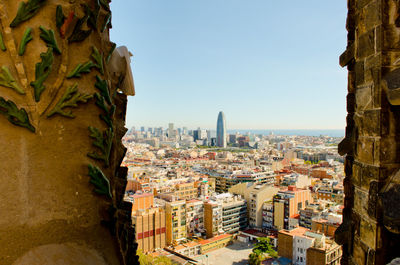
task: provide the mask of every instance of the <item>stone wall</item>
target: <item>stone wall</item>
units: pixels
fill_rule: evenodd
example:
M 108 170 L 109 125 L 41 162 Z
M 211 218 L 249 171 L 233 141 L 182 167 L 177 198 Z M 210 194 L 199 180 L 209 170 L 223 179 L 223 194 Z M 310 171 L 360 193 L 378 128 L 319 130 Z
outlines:
M 131 204 L 123 201 L 127 169 L 119 167 L 126 151 L 120 140 L 126 131 L 124 126 L 127 98 L 125 91 L 126 61 L 114 51 L 115 45 L 109 39 L 111 13 L 108 0 L 34 0 L 14 1 L 0 0 L 0 182 L 0 264 L 137 264 L 133 229 L 131 225 Z
M 347 20 L 348 40 L 347 50 L 340 56 L 340 66 L 347 66 L 348 70 L 347 121 L 346 136 L 339 146 L 339 153 L 346 154 L 345 169 L 346 177 L 344 182 L 345 190 L 345 197 L 344 222 L 336 232 L 336 240 L 343 245 L 344 256 L 341 264 L 386 264 L 399 255 L 398 250 L 400 243 L 400 185 L 398 171 L 400 167 L 400 150 L 399 146 L 400 124 L 400 67 L 400 3 L 396 0 L 348 0 L 348 16 Z

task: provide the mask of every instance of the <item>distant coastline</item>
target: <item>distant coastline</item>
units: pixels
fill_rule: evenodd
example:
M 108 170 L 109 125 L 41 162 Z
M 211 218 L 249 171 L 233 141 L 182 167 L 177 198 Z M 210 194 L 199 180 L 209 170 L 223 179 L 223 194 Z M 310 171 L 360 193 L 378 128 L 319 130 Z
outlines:
M 259 130 L 233 129 L 229 130 L 230 129 L 227 130 L 228 134 L 233 134 L 237 132 L 241 134 L 245 134 L 248 132 L 255 134 L 269 135 L 271 132 L 275 135 L 286 135 L 291 136 L 289 135 L 308 136 L 319 136 L 324 135 L 322 136 L 339 137 L 344 137 L 345 133 L 345 129 L 319 129 L 321 130 L 315 129 L 277 129 Z

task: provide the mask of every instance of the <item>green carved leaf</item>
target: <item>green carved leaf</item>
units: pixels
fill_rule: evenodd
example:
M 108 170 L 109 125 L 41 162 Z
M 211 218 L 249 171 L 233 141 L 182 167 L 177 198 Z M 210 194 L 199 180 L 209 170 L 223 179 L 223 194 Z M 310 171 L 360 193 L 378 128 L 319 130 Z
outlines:
M 21 57 L 25 52 L 26 46 L 28 42 L 30 42 L 33 38 L 31 32 L 32 32 L 32 28 L 27 28 L 23 36 L 19 47 L 18 53 Z
M 97 166 L 89 165 L 88 167 L 89 171 L 88 175 L 90 176 L 90 183 L 94 185 L 94 192 L 99 193 L 97 194 L 108 196 L 106 197 L 112 198 L 111 190 L 110 187 L 110 183 L 108 179 L 104 174 Z
M 6 51 L 6 47 L 4 42 L 2 33 L 0 31 L 0 48 L 2 51 Z
M 9 122 L 10 122 L 15 125 L 26 128 L 32 132 L 35 132 L 35 128 L 30 124 L 29 118 L 27 113 L 24 108 L 18 109 L 18 108 L 15 103 L 9 100 L 7 102 L 4 98 L 0 97 L 0 113 L 6 116 Z
M 52 48 L 48 48 L 48 51 L 45 53 L 41 53 L 40 56 L 42 60 L 42 61 L 36 64 L 35 69 L 35 81 L 30 83 L 30 84 L 34 89 L 35 98 L 36 102 L 39 102 L 41 93 L 45 90 L 44 82 L 48 77 L 51 71 L 54 58 Z
M 97 128 L 89 126 L 90 136 L 90 137 L 94 139 L 93 143 L 91 144 L 101 150 L 99 151 L 101 152 L 92 152 L 87 154 L 90 158 L 98 160 L 102 160 L 107 168 L 109 165 L 109 161 L 112 145 L 113 136 L 114 136 L 113 132 L 111 128 L 106 129 L 103 133 L 98 130 Z
M 103 58 L 103 54 L 99 52 L 97 48 L 94 46 L 92 46 L 92 52 L 91 56 L 95 62 L 95 66 L 99 71 L 103 76 L 104 74 L 104 69 Z
M 101 32 L 105 32 L 104 31 L 111 22 L 111 13 L 107 13 L 105 17 L 101 28 Z
M 0 78 L 0 85 L 6 87 L 14 89 L 14 90 L 20 94 L 25 94 L 25 92 L 18 84 L 8 68 L 9 67 L 3 66 L 1 67 Z
M 50 112 L 46 117 L 50 117 L 55 114 L 59 114 L 65 117 L 74 118 L 76 118 L 75 117 L 72 112 L 73 111 L 65 111 L 62 109 L 70 107 L 78 107 L 78 102 L 82 102 L 85 103 L 94 96 L 87 94 L 82 94 L 78 92 L 78 86 L 79 85 L 75 84 L 72 86 L 68 87 L 66 91 L 62 97 L 56 105 Z
M 93 62 L 92 61 L 88 61 L 88 62 L 81 64 L 83 63 L 79 63 L 67 76 L 68 80 L 69 78 L 80 77 L 82 73 L 90 73 L 91 69 L 91 68 L 95 66 Z
M 25 3 L 26 2 L 21 2 L 18 9 L 17 14 L 13 21 L 11 22 L 10 27 L 14 28 L 15 27 L 19 25 L 21 23 L 29 19 L 35 15 L 36 15 L 39 10 L 46 2 L 46 0 L 29 0 Z
M 107 102 L 107 103 L 111 105 L 112 103 L 110 96 L 110 94 L 107 82 L 106 80 L 102 80 L 99 76 L 96 75 L 96 80 L 95 87 L 100 91 L 101 97 L 102 95 Z
M 95 96 L 96 101 L 95 103 L 98 107 L 104 111 L 104 115 L 102 114 L 100 114 L 100 118 L 111 128 L 113 128 L 113 119 L 116 108 L 116 106 L 115 105 L 111 105 L 109 108 L 106 104 L 103 95 L 102 97 L 99 93 L 95 93 L 94 98 Z
M 89 19 L 87 18 L 89 17 L 85 16 L 82 18 L 78 19 L 77 23 L 76 23 L 73 31 L 71 35 L 68 39 L 68 40 L 70 43 L 75 42 L 80 42 L 86 39 L 91 33 L 92 29 L 87 30 L 83 30 L 82 27 L 84 23 Z
M 57 54 L 61 54 L 61 51 L 58 46 L 55 36 L 54 31 L 51 29 L 47 30 L 42 26 L 39 27 L 41 31 L 40 38 L 41 38 L 46 42 L 47 46 L 48 47 L 53 49 Z
M 93 29 L 96 30 L 97 28 L 97 22 L 99 14 L 100 6 L 99 0 L 94 0 L 94 5 L 95 5 L 93 10 L 86 4 L 82 5 L 85 9 L 85 16 L 89 17 L 88 18 L 88 26 Z
M 109 51 L 107 56 L 106 59 L 106 63 L 110 63 L 109 62 L 111 58 L 112 54 L 114 51 L 116 47 L 116 45 L 117 44 L 113 43 L 112 44 L 110 51 Z
M 63 13 L 63 10 L 61 5 L 57 5 L 56 12 L 56 26 L 60 31 L 61 26 L 63 25 L 66 18 Z

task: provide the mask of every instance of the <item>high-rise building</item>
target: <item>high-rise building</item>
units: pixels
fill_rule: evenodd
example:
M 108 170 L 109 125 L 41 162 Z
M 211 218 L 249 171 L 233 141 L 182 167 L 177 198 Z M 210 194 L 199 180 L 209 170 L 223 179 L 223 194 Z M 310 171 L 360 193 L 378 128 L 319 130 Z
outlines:
M 168 130 L 168 137 L 171 138 L 175 136 L 174 131 L 174 125 L 173 123 L 169 123 Z
M 227 144 L 226 138 L 227 136 L 226 129 L 226 125 L 225 116 L 223 112 L 221 112 L 223 111 L 219 112 L 217 123 L 217 146 L 221 147 L 226 148 Z

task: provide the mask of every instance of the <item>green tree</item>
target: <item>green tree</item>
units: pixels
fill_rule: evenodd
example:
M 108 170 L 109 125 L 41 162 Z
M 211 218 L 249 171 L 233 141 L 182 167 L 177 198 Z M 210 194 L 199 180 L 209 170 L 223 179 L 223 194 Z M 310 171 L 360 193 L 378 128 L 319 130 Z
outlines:
M 139 263 L 142 265 L 173 265 L 174 263 L 173 264 L 172 260 L 165 256 L 161 256 L 153 257 L 151 255 L 147 255 L 143 253 L 141 249 L 139 249 L 137 250 L 137 254 L 139 257 Z
M 267 237 L 257 238 L 258 242 L 255 245 L 253 249 L 253 253 L 267 254 L 268 255 L 271 257 L 276 258 L 278 257 L 277 251 L 276 251 L 271 243 L 271 239 Z
M 263 260 L 264 260 L 264 255 L 261 253 L 257 252 L 253 252 L 249 254 L 249 265 L 260 265 Z

